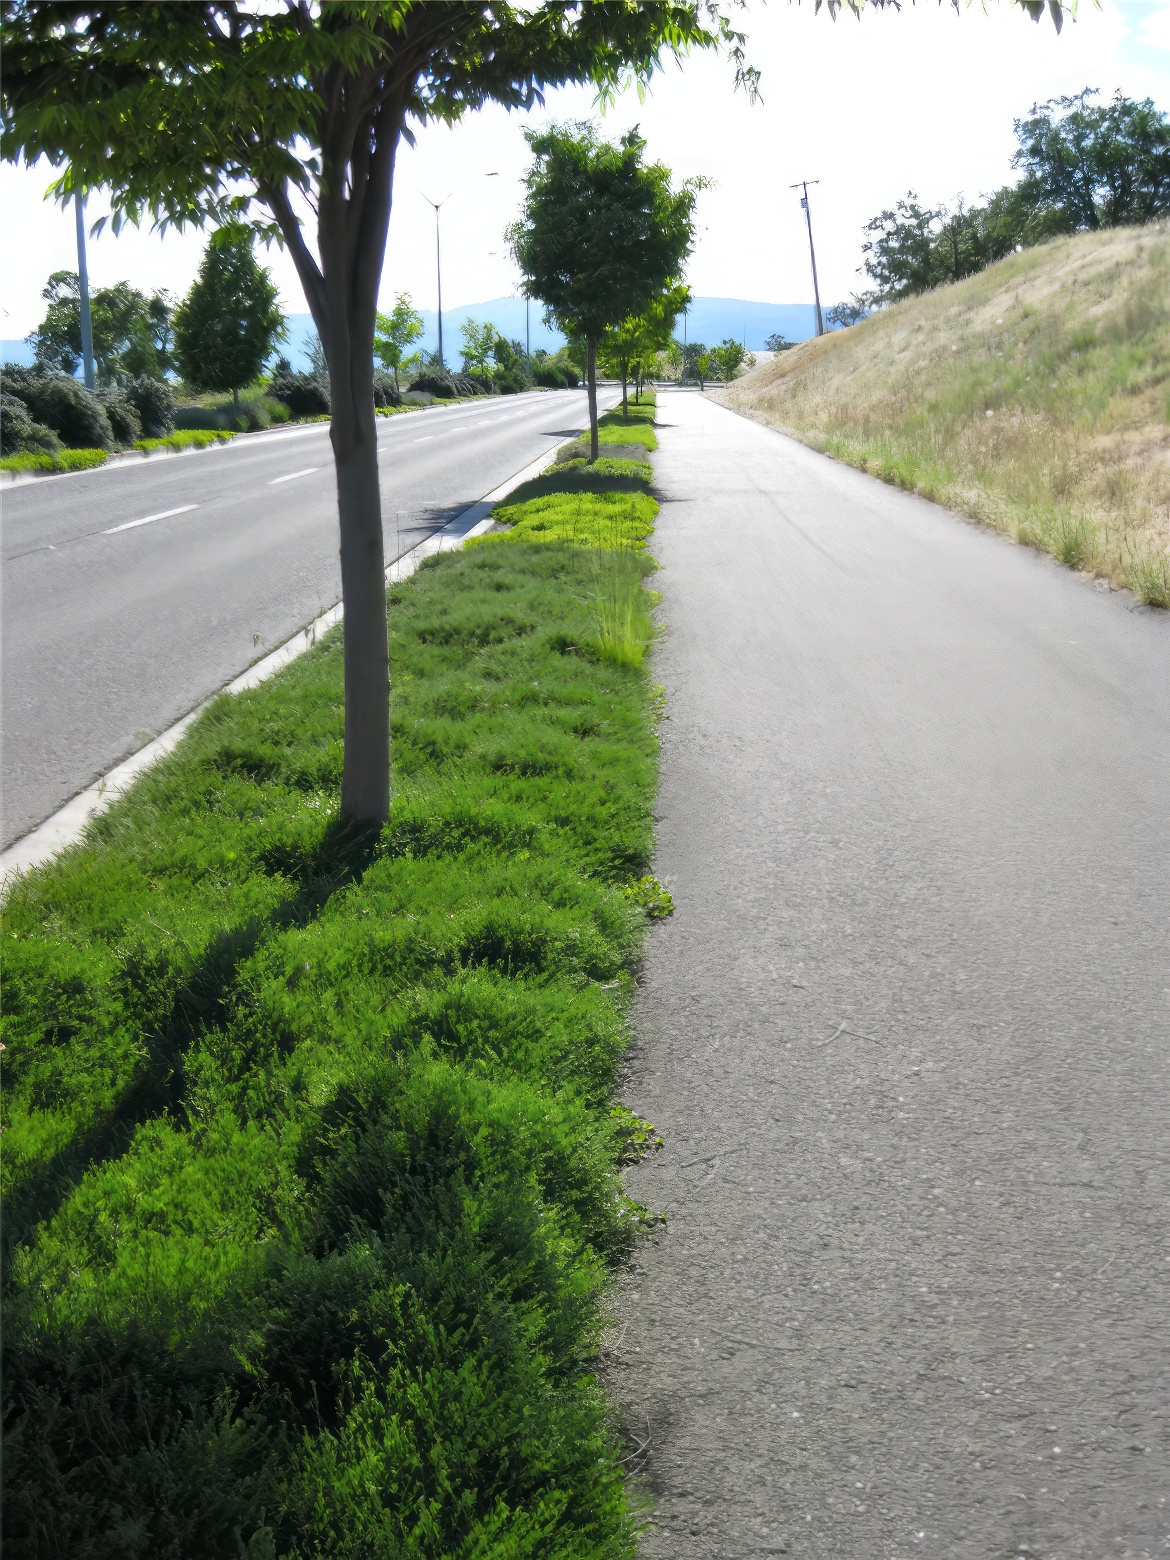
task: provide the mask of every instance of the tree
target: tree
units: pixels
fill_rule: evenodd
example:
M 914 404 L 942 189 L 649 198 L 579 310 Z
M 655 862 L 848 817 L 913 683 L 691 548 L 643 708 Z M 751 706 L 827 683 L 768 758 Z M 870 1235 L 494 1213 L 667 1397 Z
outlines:
M 463 322 L 460 328 L 462 344 L 463 372 L 468 373 L 475 372 L 488 373 L 494 357 L 494 350 L 498 333 L 494 324 L 487 322 L 481 323 L 469 316 Z
M 722 48 L 733 60 L 737 80 L 752 87 L 756 76 L 744 63 L 742 39 L 714 0 L 660 0 L 651 6 L 604 0 L 582 6 L 558 0 L 457 0 L 437 6 L 420 0 L 336 0 L 325 6 L 302 0 L 209 0 L 203 4 L 62 6 L 49 0 L 10 0 L 0 24 L 5 66 L 4 156 L 32 160 L 42 155 L 64 171 L 53 188 L 59 199 L 104 185 L 118 223 L 152 218 L 163 226 L 249 221 L 288 246 L 329 360 L 344 602 L 345 752 L 340 811 L 345 821 L 381 821 L 389 808 L 389 719 L 386 602 L 376 421 L 373 403 L 373 340 L 397 149 L 409 121 L 451 121 L 489 101 L 530 109 L 546 87 L 586 82 L 611 95 L 632 80 L 645 84 L 666 56 L 680 58 L 691 48 Z M 304 226 L 312 210 L 316 245 Z
M 1059 235 L 1129 223 L 1144 223 L 1170 211 L 1170 121 L 1148 100 L 1138 103 L 1119 94 L 1107 105 L 1092 104 L 1095 88 L 1034 106 L 1030 118 L 1014 122 L 1019 147 L 1012 162 L 1024 172 L 1018 185 L 1004 187 L 971 208 L 959 196 L 954 210 L 921 208 L 913 192 L 866 225 L 865 268 L 876 286 L 868 301 L 889 301 L 973 274 L 1014 251 Z
M 694 206 L 705 181 L 692 179 L 673 190 L 669 169 L 642 161 L 645 143 L 635 128 L 615 144 L 601 141 L 589 123 L 572 123 L 523 132 L 535 159 L 525 179 L 526 192 L 521 217 L 507 234 L 524 279 L 525 293 L 543 302 L 564 333 L 585 342 L 592 460 L 598 457 L 596 378 L 598 344 L 604 333 L 643 311 L 677 278 L 694 242 Z
M 796 344 L 789 340 L 781 333 L 777 332 L 766 337 L 764 344 L 765 350 L 775 353 L 779 353 L 790 349 Z
M 422 316 L 414 307 L 409 293 L 398 293 L 390 314 L 377 313 L 374 340 L 374 353 L 385 368 L 393 373 L 396 394 L 401 395 L 399 372 L 406 361 L 406 350 L 422 335 L 424 327 Z
M 174 366 L 170 351 L 172 306 L 170 296 L 162 290 L 149 298 L 125 281 L 110 287 L 97 289 L 91 293 L 91 317 L 96 375 L 99 381 L 109 384 L 140 376 L 160 378 Z M 52 273 L 41 295 L 49 303 L 44 320 L 28 339 L 39 365 L 72 376 L 82 361 L 80 284 L 77 273 L 64 270 Z
M 825 316 L 825 322 L 829 330 L 836 330 L 850 327 L 868 317 L 871 311 L 870 304 L 864 299 L 854 295 L 852 299 L 838 303 L 827 310 Z
M 748 356 L 745 348 L 742 343 L 732 338 L 727 338 L 719 345 L 711 349 L 708 355 L 711 370 L 727 383 L 733 380 Z
M 1030 118 L 1014 122 L 1019 148 L 1012 161 L 1024 174 L 1021 191 L 1032 208 L 1055 208 L 1064 214 L 1070 232 L 1148 222 L 1170 211 L 1170 123 L 1149 98 L 1140 102 L 1125 98 L 1119 91 L 1108 105 L 1091 103 L 1098 90 L 1089 89 L 1034 106 Z
M 254 258 L 251 231 L 234 225 L 216 232 L 204 255 L 195 283 L 175 314 L 175 355 L 184 380 L 199 391 L 231 391 L 238 405 L 239 391 L 257 377 L 279 341 L 287 335 L 285 317 L 278 304 L 278 292 L 268 273 Z
M 668 287 L 639 314 L 626 319 L 618 327 L 607 329 L 599 343 L 599 357 L 604 367 L 622 380 L 623 398 L 623 416 L 628 413 L 628 383 L 632 377 L 637 383 L 639 396 L 643 377 L 649 365 L 657 358 L 657 354 L 669 346 L 677 317 L 687 306 L 690 300 L 690 289 L 684 284 L 677 283 Z

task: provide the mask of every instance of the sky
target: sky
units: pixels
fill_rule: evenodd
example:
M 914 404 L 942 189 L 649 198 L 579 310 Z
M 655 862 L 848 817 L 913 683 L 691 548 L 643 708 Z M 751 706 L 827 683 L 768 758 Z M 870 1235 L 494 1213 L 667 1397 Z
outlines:
M 704 54 L 665 68 L 642 103 L 631 91 L 601 117 L 586 89 L 556 91 L 528 115 L 487 108 L 452 128 L 425 125 L 399 155 L 382 300 L 407 290 L 419 307 L 435 307 L 435 216 L 425 197 L 441 200 L 444 310 L 518 292 L 518 276 L 502 234 L 518 210 L 527 155 L 524 125 L 593 117 L 613 139 L 636 123 L 648 141 L 648 155 L 683 177 L 702 174 L 713 182 L 699 203 L 699 236 L 686 276 L 695 295 L 786 303 L 812 300 L 807 238 L 794 180 L 819 180 L 810 192 L 823 301 L 834 302 L 859 290 L 863 224 L 912 188 L 927 204 L 950 203 L 960 192 L 970 201 L 1012 179 L 1013 123 L 1035 102 L 1090 86 L 1153 100 L 1170 111 L 1170 0 L 1084 0 L 1058 37 L 1048 19 L 1036 25 L 1003 0 L 964 4 L 960 13 L 929 1 L 863 16 L 815 14 L 811 3 L 749 0 L 742 22 L 750 61 L 761 70 L 761 102 L 734 91 L 728 61 Z M 36 327 L 44 311 L 40 292 L 52 270 L 77 268 L 73 216 L 44 198 L 53 171 L 44 162 L 33 167 L 0 165 L 0 338 L 20 338 Z M 92 286 L 128 280 L 146 292 L 165 287 L 179 297 L 191 286 L 206 240 L 199 232 L 159 234 L 129 229 L 116 238 L 108 230 L 88 245 Z M 289 313 L 306 307 L 291 261 L 275 247 L 266 255 Z M 108 209 L 95 191 L 87 213 L 91 220 Z

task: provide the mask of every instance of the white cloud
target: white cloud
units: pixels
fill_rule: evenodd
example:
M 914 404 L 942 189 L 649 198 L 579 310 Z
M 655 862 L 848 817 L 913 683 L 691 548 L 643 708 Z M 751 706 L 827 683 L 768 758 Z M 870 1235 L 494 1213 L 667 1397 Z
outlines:
M 792 302 L 811 297 L 807 246 L 793 180 L 820 178 L 812 204 L 823 296 L 830 301 L 856 290 L 863 222 L 912 187 L 928 202 L 949 201 L 961 190 L 969 200 L 1011 178 L 1012 121 L 1038 100 L 1091 85 L 1169 103 L 1170 60 L 1140 45 L 1170 29 L 1170 5 L 1109 0 L 1100 8 L 1082 0 L 1077 20 L 1057 36 L 1047 20 L 1036 26 L 1005 2 L 954 10 L 929 4 L 831 21 L 825 11 L 776 2 L 747 12 L 750 58 L 763 69 L 762 104 L 732 93 L 727 63 L 703 56 L 666 70 L 642 105 L 632 93 L 606 117 L 611 134 L 639 122 L 654 155 L 680 175 L 707 174 L 716 184 L 701 200 L 702 236 L 689 271 L 698 293 Z M 551 118 L 592 116 L 591 95 L 576 89 L 550 94 L 546 109 L 528 117 L 489 108 L 453 128 L 427 127 L 399 156 L 383 295 L 404 287 L 425 307 L 435 305 L 434 216 L 418 192 L 450 196 L 443 213 L 443 299 L 449 307 L 515 291 L 516 276 L 501 233 L 520 203 L 520 178 L 528 159 L 521 126 Z M 39 293 L 50 270 L 75 266 L 72 216 L 42 201 L 51 170 L 0 168 L 0 210 L 4 215 L 2 336 L 21 336 L 34 327 L 43 311 Z M 191 284 L 204 241 L 199 234 L 159 236 L 131 231 L 93 241 L 89 263 L 97 284 L 126 278 L 145 288 L 165 286 L 180 294 Z M 290 310 L 305 309 L 290 260 L 273 250 L 269 259 Z
M 1142 43 L 1159 50 L 1170 51 L 1170 5 L 1160 5 L 1148 10 L 1141 22 L 1138 35 Z

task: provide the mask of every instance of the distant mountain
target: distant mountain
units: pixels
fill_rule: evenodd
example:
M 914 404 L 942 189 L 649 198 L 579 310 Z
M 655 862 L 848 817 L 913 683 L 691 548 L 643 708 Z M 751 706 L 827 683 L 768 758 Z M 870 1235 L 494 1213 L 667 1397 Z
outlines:
M 815 313 L 812 305 L 771 303 L 723 298 L 695 297 L 686 315 L 686 339 L 712 345 L 730 337 L 744 342 L 749 350 L 762 350 L 767 336 L 779 332 L 792 341 L 803 341 L 815 333 Z M 458 362 L 461 322 L 469 316 L 481 324 L 490 320 L 507 338 L 526 342 L 526 303 L 523 298 L 503 297 L 477 303 L 456 305 L 443 311 L 444 355 L 449 363 Z M 296 369 L 308 367 L 308 344 L 315 330 L 308 312 L 288 316 L 289 338 L 283 350 Z M 543 324 L 543 308 L 534 302 L 530 308 L 531 348 L 554 351 L 565 341 L 563 335 Z M 25 341 L 1 340 L 0 351 L 3 361 L 29 365 L 33 360 L 32 350 Z M 425 328 L 420 344 L 428 352 L 437 346 L 437 316 L 435 311 L 421 310 Z M 681 337 L 684 325 L 680 320 L 677 334 Z
M 685 321 L 688 340 L 712 345 L 730 337 L 746 342 L 748 350 L 763 350 L 766 336 L 778 332 L 791 341 L 802 341 L 815 334 L 815 311 L 812 305 L 768 303 L 734 299 L 700 297 L 693 300 Z M 483 302 L 455 305 L 443 311 L 444 355 L 449 363 L 458 360 L 461 322 L 469 316 L 481 324 L 490 320 L 508 339 L 526 341 L 526 304 L 524 298 L 502 297 Z M 308 313 L 289 316 L 290 339 L 284 350 L 295 368 L 307 365 L 307 346 L 315 328 Z M 543 324 L 543 307 L 535 303 L 530 306 L 531 349 L 555 351 L 565 340 L 561 334 Z M 437 316 L 435 311 L 421 310 L 425 332 L 419 343 L 425 351 L 433 351 L 437 345 Z M 682 321 L 676 333 L 682 338 Z

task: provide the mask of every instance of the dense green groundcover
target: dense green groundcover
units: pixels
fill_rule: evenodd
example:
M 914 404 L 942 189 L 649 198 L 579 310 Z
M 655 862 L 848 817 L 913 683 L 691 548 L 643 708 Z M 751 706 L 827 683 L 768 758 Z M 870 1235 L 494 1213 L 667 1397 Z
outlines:
M 589 546 L 515 539 L 442 557 L 391 593 L 395 797 L 391 821 L 376 839 L 340 832 L 333 818 L 341 758 L 341 642 L 335 634 L 259 689 L 215 703 L 176 752 L 92 828 L 88 845 L 18 884 L 6 909 L 6 1533 L 14 1552 L 36 1560 L 226 1556 L 459 1557 L 463 1560 L 630 1556 L 635 1542 L 614 1429 L 592 1372 L 601 1285 L 644 1221 L 617 1178 L 644 1127 L 612 1102 L 630 982 L 650 893 L 629 890 L 649 864 L 656 749 L 652 689 L 639 665 L 607 658 L 598 612 L 598 578 L 641 590 L 653 503 L 639 492 L 580 496 L 594 513 Z

